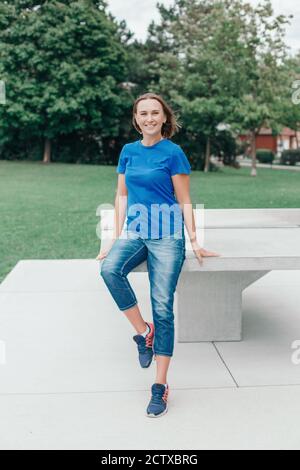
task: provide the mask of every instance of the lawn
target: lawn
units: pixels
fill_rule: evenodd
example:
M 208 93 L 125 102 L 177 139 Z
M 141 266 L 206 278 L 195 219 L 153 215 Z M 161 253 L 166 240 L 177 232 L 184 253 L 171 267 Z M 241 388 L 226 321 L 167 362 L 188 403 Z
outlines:
M 95 210 L 102 203 L 113 204 L 117 180 L 116 167 L 104 166 L 65 164 L 59 163 L 47 165 L 37 162 L 20 162 L 0 161 L 0 207 L 1 221 L 0 244 L 0 283 L 20 259 L 64 259 L 95 258 L 98 253 L 100 242 L 96 233 L 96 226 L 100 222 Z M 292 208 L 300 207 L 300 171 L 290 171 L 258 168 L 258 177 L 250 177 L 250 168 L 233 169 L 226 168 L 219 171 L 206 174 L 194 171 L 191 175 L 191 196 L 193 204 L 204 204 L 204 208 Z

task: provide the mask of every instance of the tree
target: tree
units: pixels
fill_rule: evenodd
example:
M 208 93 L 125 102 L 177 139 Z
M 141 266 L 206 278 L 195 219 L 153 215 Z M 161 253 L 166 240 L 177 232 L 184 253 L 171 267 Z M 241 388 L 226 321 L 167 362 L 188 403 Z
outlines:
M 212 141 L 216 138 L 218 125 L 222 123 L 230 123 L 234 131 L 238 128 L 250 128 L 253 133 L 269 118 L 274 117 L 276 108 L 274 92 L 277 83 L 281 83 L 282 76 L 278 74 L 279 60 L 284 56 L 285 48 L 283 41 L 283 27 L 287 21 L 283 15 L 271 19 L 272 9 L 269 0 L 255 8 L 241 0 L 225 0 L 221 1 L 207 0 L 176 0 L 169 9 L 158 3 L 158 7 L 161 17 L 161 24 L 156 26 L 152 23 L 149 29 L 148 44 L 156 47 L 157 55 L 149 65 L 152 69 L 160 71 L 159 80 L 152 84 L 155 91 L 162 92 L 181 110 L 185 127 L 198 139 L 205 138 L 206 144 L 204 171 L 208 171 Z
M 283 124 L 287 126 L 291 129 L 295 131 L 295 133 L 297 148 L 299 148 L 300 144 L 297 133 L 300 131 L 300 52 L 294 57 L 288 57 L 285 63 L 285 82 L 287 85 L 285 88 L 285 94 L 283 94 L 283 98 L 280 109 Z
M 23 141 L 36 138 L 44 138 L 44 162 L 50 161 L 52 139 L 60 135 L 66 135 L 74 133 L 101 133 L 102 137 L 119 135 L 119 121 L 124 105 L 124 92 L 120 85 L 126 77 L 126 53 L 119 34 L 124 33 L 124 28 L 120 28 L 106 12 L 107 3 L 103 0 L 54 1 L 30 1 L 16 0 L 18 1 L 0 3 L 0 77 L 6 82 L 7 104 L 0 108 L 0 145 L 12 139 L 19 139 Z
M 260 4 L 255 8 L 250 8 L 248 12 L 247 41 L 249 53 L 249 62 L 250 68 L 249 75 L 243 95 L 233 120 L 237 123 L 236 128 L 249 132 L 251 143 L 251 155 L 252 159 L 251 176 L 256 176 L 256 138 L 263 126 L 271 127 L 276 134 L 282 125 L 282 114 L 281 109 L 283 100 L 287 90 L 287 84 L 284 64 L 287 53 L 287 47 L 284 42 L 285 26 L 290 20 L 283 15 L 275 17 L 270 0 L 265 0 L 265 4 Z

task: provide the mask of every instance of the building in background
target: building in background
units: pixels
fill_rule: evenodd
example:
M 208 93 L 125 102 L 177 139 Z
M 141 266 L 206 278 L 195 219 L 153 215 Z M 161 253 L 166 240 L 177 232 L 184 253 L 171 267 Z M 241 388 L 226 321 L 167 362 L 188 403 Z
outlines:
M 266 128 L 262 128 L 259 134 L 256 138 L 256 149 L 270 149 L 276 154 L 280 155 L 283 150 L 286 150 L 299 148 L 300 144 L 300 131 L 297 132 L 287 127 L 284 127 L 279 135 L 275 135 L 272 133 L 272 129 Z M 244 141 L 250 138 L 244 134 L 239 136 L 240 140 Z M 247 153 L 251 153 L 247 151 Z

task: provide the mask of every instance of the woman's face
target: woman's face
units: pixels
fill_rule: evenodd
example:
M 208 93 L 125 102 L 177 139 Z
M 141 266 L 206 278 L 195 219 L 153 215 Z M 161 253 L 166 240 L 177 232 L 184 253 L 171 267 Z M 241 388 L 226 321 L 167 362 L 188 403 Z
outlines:
M 137 107 L 137 112 L 135 116 L 136 121 L 140 128 L 144 136 L 154 137 L 157 136 L 161 136 L 161 128 L 164 122 L 166 122 L 166 117 L 164 113 L 163 108 L 161 104 L 158 100 L 149 98 L 139 101 Z

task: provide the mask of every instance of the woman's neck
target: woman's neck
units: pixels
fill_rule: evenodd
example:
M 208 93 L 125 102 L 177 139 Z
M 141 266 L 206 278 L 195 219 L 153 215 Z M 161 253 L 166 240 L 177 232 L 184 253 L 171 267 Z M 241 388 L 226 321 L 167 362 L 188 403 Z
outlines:
M 160 135 L 161 136 L 150 138 L 152 137 L 147 137 L 143 136 L 143 137 L 142 141 L 141 141 L 144 146 L 151 146 L 155 144 L 164 138 Z

